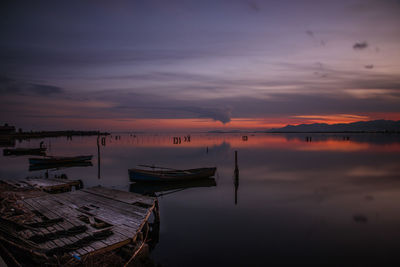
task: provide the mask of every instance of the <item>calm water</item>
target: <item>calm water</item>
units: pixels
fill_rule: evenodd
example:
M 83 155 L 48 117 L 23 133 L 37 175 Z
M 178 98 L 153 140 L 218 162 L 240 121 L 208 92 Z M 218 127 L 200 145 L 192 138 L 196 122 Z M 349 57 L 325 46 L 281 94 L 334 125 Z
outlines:
M 100 146 L 101 163 L 99 180 L 98 175 L 96 137 L 51 138 L 44 140 L 51 155 L 71 155 L 94 154 L 93 167 L 79 167 L 50 171 L 50 175 L 65 173 L 72 179 L 81 179 L 86 187 L 101 185 L 129 191 L 130 187 L 127 170 L 139 164 L 151 164 L 176 168 L 188 168 L 206 166 L 217 166 L 216 186 L 190 188 L 159 196 L 161 217 L 160 239 L 152 254 L 153 260 L 163 266 L 234 266 L 265 265 L 269 263 L 294 264 L 345 264 L 358 265 L 400 262 L 398 251 L 400 244 L 400 135 L 290 135 L 249 134 L 246 142 L 240 134 L 192 134 L 189 142 L 185 142 L 184 135 L 175 135 L 181 137 L 181 144 L 174 144 L 173 135 L 122 135 L 117 141 L 115 135 L 106 138 L 106 146 Z M 29 171 L 28 156 L 16 157 L 6 157 L 0 156 L 0 177 L 9 179 L 44 175 L 44 171 Z M 239 181 L 234 180 L 234 150 L 238 150 Z M 37 147 L 41 139 L 16 143 L 16 147 Z M 235 183 L 237 194 L 237 202 L 235 205 Z M 311 136 L 311 142 L 307 142 L 307 136 Z M 130 190 L 139 190 L 133 186 Z

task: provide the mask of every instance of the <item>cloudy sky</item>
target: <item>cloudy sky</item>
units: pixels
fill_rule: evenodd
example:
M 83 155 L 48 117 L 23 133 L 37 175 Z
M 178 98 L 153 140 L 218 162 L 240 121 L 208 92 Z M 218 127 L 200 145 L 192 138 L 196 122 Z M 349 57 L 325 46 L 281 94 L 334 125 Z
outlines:
M 184 1 L 170 0 L 94 1 L 13 1 L 0 2 L 0 123 L 7 122 L 27 130 L 35 129 L 161 130 L 264 129 L 292 124 L 315 122 L 348 122 L 373 119 L 400 119 L 400 0 L 285 1 L 237 0 Z

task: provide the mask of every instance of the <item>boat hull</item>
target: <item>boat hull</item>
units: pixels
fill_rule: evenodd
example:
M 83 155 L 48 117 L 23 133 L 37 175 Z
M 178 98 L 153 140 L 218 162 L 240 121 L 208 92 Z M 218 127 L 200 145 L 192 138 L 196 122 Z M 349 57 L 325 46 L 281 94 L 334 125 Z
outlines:
M 208 178 L 215 175 L 216 170 L 215 166 L 211 168 L 207 168 L 191 169 L 179 171 L 153 171 L 137 169 L 130 169 L 128 170 L 130 181 L 135 182 L 160 182 L 164 181 L 165 182 L 182 181 L 202 179 Z
M 74 162 L 62 163 L 42 164 L 31 164 L 29 167 L 29 171 L 49 170 L 52 169 L 62 169 L 76 167 L 88 167 L 93 166 L 93 165 L 91 161 L 83 161 L 81 162 Z
M 67 157 L 55 157 L 35 158 L 29 158 L 29 163 L 32 165 L 40 165 L 38 164 L 45 165 L 71 163 L 82 162 L 89 161 L 91 160 L 93 156 L 91 155 L 87 156 Z
M 46 148 L 18 148 L 14 149 L 3 149 L 3 155 L 7 156 L 12 155 L 44 155 L 46 150 Z

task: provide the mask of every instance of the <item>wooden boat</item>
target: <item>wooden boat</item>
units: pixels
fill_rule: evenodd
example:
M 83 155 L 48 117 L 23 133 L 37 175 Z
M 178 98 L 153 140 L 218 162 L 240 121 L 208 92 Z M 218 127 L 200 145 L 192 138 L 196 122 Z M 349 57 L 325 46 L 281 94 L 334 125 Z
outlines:
M 42 164 L 43 165 L 59 164 L 66 163 L 72 163 L 89 161 L 91 160 L 93 156 L 91 155 L 86 155 L 84 156 L 64 157 L 54 157 L 50 156 L 41 158 L 29 158 L 29 163 L 32 165 Z
M 167 170 L 156 170 L 130 169 L 128 170 L 130 181 L 135 182 L 153 182 L 157 181 L 158 182 L 162 181 L 167 182 L 192 180 L 208 178 L 215 175 L 216 169 L 214 166 L 209 168 L 202 168 L 182 170 L 173 170 L 175 169 Z
M 92 162 L 90 161 L 83 161 L 81 162 L 72 162 L 62 163 L 42 164 L 31 164 L 29 167 L 29 171 L 34 171 L 45 170 L 56 169 L 58 170 L 67 168 L 78 167 L 88 167 L 93 166 Z
M 44 155 L 46 150 L 45 146 L 40 148 L 23 148 L 7 149 L 3 149 L 3 155 L 7 156 L 12 155 Z

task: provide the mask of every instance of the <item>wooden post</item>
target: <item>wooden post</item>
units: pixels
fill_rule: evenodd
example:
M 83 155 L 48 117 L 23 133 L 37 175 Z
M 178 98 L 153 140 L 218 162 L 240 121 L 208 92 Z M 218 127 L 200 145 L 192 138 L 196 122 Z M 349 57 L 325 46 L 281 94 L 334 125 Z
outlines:
M 100 148 L 99 141 L 100 137 L 98 134 L 97 141 L 98 159 L 98 179 L 100 179 Z M 102 142 L 103 144 L 103 140 L 102 138 Z
M 238 170 L 238 166 L 237 157 L 237 151 L 235 151 L 235 174 Z
M 237 151 L 235 151 L 235 164 L 234 177 L 235 175 L 234 179 L 235 195 L 235 205 L 237 205 L 237 201 L 238 201 L 237 195 L 239 184 L 239 171 L 238 164 Z

